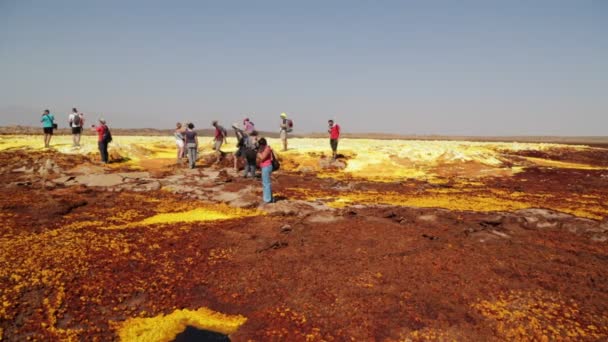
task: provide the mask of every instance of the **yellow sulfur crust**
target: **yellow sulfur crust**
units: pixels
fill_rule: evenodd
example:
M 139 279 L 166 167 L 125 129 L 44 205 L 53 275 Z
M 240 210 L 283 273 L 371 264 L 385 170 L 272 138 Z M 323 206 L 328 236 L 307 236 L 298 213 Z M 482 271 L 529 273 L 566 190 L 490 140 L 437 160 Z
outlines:
M 187 326 L 191 326 L 200 329 L 221 333 L 227 335 L 234 333 L 238 328 L 246 322 L 247 318 L 240 315 L 232 316 L 216 312 L 206 308 L 200 308 L 197 310 L 188 310 L 190 309 L 177 310 L 167 315 L 161 315 L 149 318 L 131 318 L 119 324 L 117 331 L 121 341 L 130 342 L 155 342 L 172 341 L 177 335 L 185 330 Z

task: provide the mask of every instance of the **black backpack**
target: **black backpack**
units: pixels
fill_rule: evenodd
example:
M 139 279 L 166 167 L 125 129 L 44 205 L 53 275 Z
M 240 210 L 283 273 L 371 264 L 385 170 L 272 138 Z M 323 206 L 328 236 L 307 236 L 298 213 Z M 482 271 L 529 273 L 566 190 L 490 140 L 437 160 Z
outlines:
M 280 169 L 280 163 L 275 154 L 274 151 L 271 151 L 271 157 L 272 167 L 272 171 L 276 171 Z
M 112 142 L 112 136 L 109 127 L 106 125 L 104 125 L 105 129 L 104 133 L 102 137 L 102 141 L 107 144 L 108 143 Z
M 80 127 L 81 125 L 81 119 L 79 114 L 75 114 L 72 121 L 73 126 Z

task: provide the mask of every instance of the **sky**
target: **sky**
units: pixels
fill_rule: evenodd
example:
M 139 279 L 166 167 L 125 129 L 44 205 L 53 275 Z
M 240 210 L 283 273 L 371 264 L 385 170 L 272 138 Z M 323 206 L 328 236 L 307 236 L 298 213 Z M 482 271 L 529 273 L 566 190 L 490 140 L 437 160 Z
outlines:
M 78 107 L 89 119 L 104 117 L 111 127 L 140 128 L 173 128 L 176 121 L 192 121 L 199 127 L 208 127 L 215 118 L 226 125 L 249 116 L 260 131 L 278 130 L 280 112 L 287 112 L 294 122 L 295 133 L 324 132 L 329 118 L 335 119 L 345 132 L 378 132 L 404 134 L 475 135 L 543 135 L 606 136 L 608 127 L 608 0 L 524 0 L 316 1 L 182 1 L 0 0 L 0 125 L 37 125 L 43 109 L 51 109 L 63 127 L 72 107 Z

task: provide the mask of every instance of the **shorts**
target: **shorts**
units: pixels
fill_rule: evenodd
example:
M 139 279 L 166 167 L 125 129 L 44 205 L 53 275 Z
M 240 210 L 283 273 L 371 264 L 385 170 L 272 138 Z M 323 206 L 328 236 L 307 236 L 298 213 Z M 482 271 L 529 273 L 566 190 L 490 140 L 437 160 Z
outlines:
M 73 135 L 80 134 L 81 134 L 82 130 L 82 127 L 72 127 L 72 133 Z
M 333 152 L 336 152 L 337 151 L 338 143 L 338 139 L 330 139 L 330 145 L 332 149 Z
M 44 134 L 48 134 L 53 135 L 53 128 L 51 127 L 45 127 L 43 128 Z
M 216 140 L 214 144 L 214 150 L 217 152 L 219 152 L 222 145 L 223 145 L 223 141 L 221 140 Z
M 280 133 L 280 139 L 283 140 L 287 140 L 287 132 L 285 130 L 281 130 Z
M 184 141 L 180 139 L 176 139 L 176 143 L 179 148 L 183 148 L 184 146 Z

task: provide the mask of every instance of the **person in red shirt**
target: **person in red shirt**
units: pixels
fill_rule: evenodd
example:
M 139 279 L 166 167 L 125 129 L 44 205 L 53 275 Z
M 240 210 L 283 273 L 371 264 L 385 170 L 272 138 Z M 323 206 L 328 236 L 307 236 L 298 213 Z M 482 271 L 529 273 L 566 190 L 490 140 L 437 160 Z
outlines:
M 92 130 L 98 133 L 98 147 L 100 152 L 101 160 L 104 164 L 107 164 L 109 159 L 108 150 L 108 144 L 109 142 L 106 136 L 106 132 L 109 130 L 104 119 L 100 117 L 99 121 L 100 125 L 98 126 L 92 125 Z
M 340 135 L 340 126 L 332 120 L 328 120 L 328 131 L 330 138 L 330 144 L 332 151 L 332 159 L 336 161 L 338 143 Z

